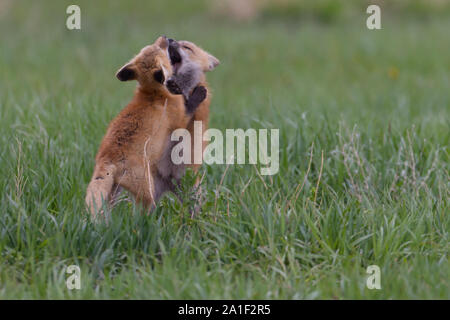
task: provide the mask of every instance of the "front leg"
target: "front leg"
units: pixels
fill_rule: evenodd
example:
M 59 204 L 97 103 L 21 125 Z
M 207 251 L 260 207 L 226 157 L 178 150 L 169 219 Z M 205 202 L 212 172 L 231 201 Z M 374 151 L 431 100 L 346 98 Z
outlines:
M 203 86 L 199 86 L 195 87 L 192 93 L 186 102 L 186 105 L 187 113 L 190 114 L 194 112 L 200 104 L 202 102 L 206 99 L 207 95 L 207 89 Z

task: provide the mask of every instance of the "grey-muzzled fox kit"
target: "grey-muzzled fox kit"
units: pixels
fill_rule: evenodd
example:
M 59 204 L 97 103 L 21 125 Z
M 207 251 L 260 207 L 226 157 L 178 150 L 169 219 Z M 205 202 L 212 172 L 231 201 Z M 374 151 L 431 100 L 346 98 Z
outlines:
M 166 80 L 165 85 L 172 94 L 182 94 L 184 98 L 186 110 L 188 114 L 192 114 L 207 95 L 207 91 L 205 87 L 199 84 L 205 79 L 204 72 L 212 70 L 220 63 L 218 59 L 190 42 L 186 41 L 176 41 L 172 39 L 168 39 L 169 43 L 168 49 L 168 53 L 173 69 L 173 73 L 171 77 Z

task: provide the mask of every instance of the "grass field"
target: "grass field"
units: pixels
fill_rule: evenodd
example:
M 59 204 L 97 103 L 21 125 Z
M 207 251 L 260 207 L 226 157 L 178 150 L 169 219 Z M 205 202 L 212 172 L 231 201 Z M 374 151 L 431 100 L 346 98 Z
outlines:
M 387 15 L 382 21 L 383 30 L 369 31 L 365 26 L 366 10 L 354 18 L 325 23 L 312 19 L 284 20 L 276 16 L 238 23 L 203 12 L 201 2 L 161 4 L 145 1 L 134 8 L 127 2 L 75 1 L 82 9 L 82 31 L 70 31 L 65 28 L 66 7 L 74 1 L 0 1 L 0 299 L 105 299 L 255 299 L 450 299 L 449 228 L 449 175 L 450 69 L 449 14 L 432 19 Z M 110 225 L 92 224 L 84 207 L 85 191 L 93 170 L 95 154 L 108 123 L 130 99 L 136 83 L 120 83 L 113 74 L 141 48 L 163 34 L 197 43 L 218 57 L 222 64 L 207 76 L 213 91 L 210 125 L 216 128 L 280 128 L 280 172 L 275 176 L 260 177 L 252 165 L 203 166 L 205 201 L 199 214 L 192 219 L 189 211 L 194 202 L 189 191 L 193 174 L 188 174 L 184 182 L 186 200 L 181 204 L 172 194 L 165 197 L 148 217 L 131 203 L 123 202 L 113 209 Z M 65 267 L 72 264 L 81 266 L 81 290 L 67 290 Z M 381 270 L 381 291 L 366 288 L 366 267 L 377 264 Z

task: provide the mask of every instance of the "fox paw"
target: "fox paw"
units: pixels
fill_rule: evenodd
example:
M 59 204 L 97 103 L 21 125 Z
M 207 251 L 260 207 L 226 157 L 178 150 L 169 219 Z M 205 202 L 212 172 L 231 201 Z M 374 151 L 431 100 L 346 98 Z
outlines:
M 195 111 L 195 110 L 199 105 L 207 96 L 207 89 L 203 86 L 197 86 L 193 91 L 188 100 L 186 105 L 188 113 L 191 113 Z
M 182 94 L 182 92 L 177 83 L 172 79 L 168 79 L 166 83 L 166 86 L 170 93 L 177 95 Z
M 193 91 L 190 97 L 190 99 L 194 99 L 196 102 L 201 103 L 206 98 L 207 94 L 207 89 L 203 86 L 197 86 Z

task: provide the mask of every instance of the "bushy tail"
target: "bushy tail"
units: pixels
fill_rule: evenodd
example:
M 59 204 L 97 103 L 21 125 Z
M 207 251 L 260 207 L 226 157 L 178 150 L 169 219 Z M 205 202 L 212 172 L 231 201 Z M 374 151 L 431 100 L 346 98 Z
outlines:
M 113 165 L 104 165 L 102 166 L 97 166 L 95 170 L 92 179 L 89 184 L 87 189 L 85 202 L 92 216 L 92 218 L 96 218 L 97 214 L 103 212 L 102 210 L 103 204 L 108 204 L 108 203 L 115 180 L 116 167 Z

